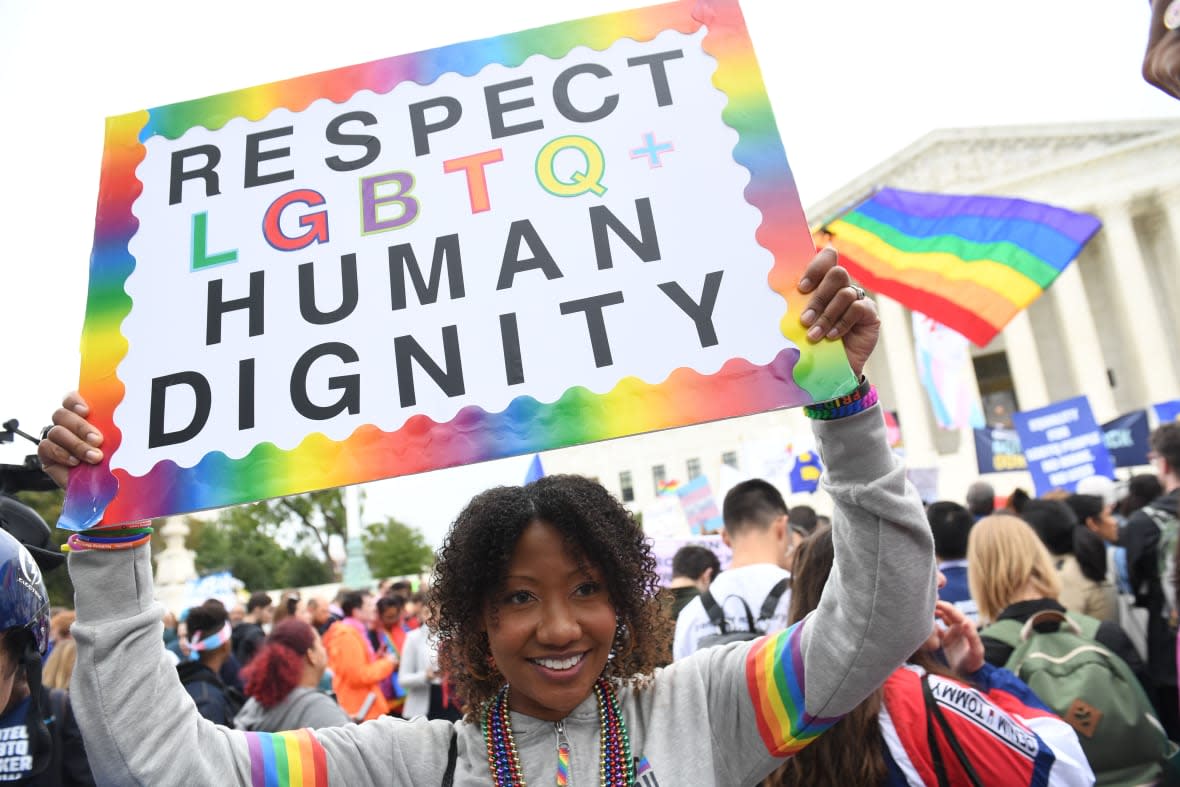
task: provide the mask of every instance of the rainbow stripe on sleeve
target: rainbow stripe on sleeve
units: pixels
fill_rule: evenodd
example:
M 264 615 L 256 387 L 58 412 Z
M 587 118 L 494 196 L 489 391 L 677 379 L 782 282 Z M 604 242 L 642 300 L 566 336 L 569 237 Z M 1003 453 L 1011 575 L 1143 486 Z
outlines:
M 328 787 L 326 753 L 310 730 L 304 729 L 282 733 L 245 733 L 249 751 L 252 787 Z
M 809 744 L 842 717 L 825 718 L 810 716 L 805 709 L 805 679 L 801 644 L 803 628 L 806 621 L 802 621 L 781 632 L 761 639 L 751 649 L 747 656 L 746 669 L 748 690 L 753 701 L 759 731 L 769 753 L 776 757 L 791 757 Z

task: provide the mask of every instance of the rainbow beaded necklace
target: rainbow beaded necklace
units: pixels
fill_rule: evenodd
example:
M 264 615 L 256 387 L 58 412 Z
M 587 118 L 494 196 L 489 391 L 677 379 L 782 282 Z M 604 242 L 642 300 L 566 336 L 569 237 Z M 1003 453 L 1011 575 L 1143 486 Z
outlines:
M 601 787 L 631 787 L 634 777 L 629 736 L 619 706 L 614 688 L 607 679 L 599 677 L 594 687 L 600 725 L 600 759 L 599 774 Z M 497 787 L 526 787 L 511 727 L 508 704 L 509 687 L 505 685 L 494 700 L 485 707 L 481 726 L 487 746 L 487 758 L 493 782 Z M 555 783 L 560 787 L 569 784 L 569 747 L 562 742 L 559 734 Z

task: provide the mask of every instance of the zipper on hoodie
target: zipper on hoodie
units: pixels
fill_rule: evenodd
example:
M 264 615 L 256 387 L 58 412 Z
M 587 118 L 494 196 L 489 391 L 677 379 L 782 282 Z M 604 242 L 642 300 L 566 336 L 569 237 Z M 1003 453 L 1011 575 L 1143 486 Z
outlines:
M 556 782 L 557 787 L 568 787 L 572 784 L 571 779 L 571 749 L 565 733 L 563 721 L 556 721 L 554 725 L 557 749 L 557 757 Z

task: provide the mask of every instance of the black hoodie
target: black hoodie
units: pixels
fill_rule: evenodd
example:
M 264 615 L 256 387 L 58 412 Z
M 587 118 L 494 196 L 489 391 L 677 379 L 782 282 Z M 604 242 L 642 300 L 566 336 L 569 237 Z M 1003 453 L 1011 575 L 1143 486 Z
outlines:
M 1176 630 L 1165 614 L 1169 607 L 1167 595 L 1172 584 L 1170 577 L 1162 577 L 1160 571 L 1160 528 L 1148 513 L 1141 509 L 1131 514 L 1120 533 L 1119 544 L 1126 549 L 1127 568 L 1130 582 L 1136 596 L 1136 604 L 1148 610 L 1148 670 L 1160 693 L 1168 692 L 1174 705 L 1177 691 Z M 1155 499 L 1149 506 L 1177 516 L 1180 488 Z M 1171 737 L 1180 731 L 1174 728 L 1178 721 L 1175 713 L 1170 714 L 1157 703 L 1157 709 Z

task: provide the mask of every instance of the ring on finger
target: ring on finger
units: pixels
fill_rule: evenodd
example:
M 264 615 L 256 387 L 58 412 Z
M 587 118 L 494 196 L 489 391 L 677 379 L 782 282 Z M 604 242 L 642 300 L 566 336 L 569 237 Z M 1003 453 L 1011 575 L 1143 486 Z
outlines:
M 856 294 L 856 300 L 863 300 L 866 296 L 866 290 L 859 286 L 850 284 L 849 286 Z

